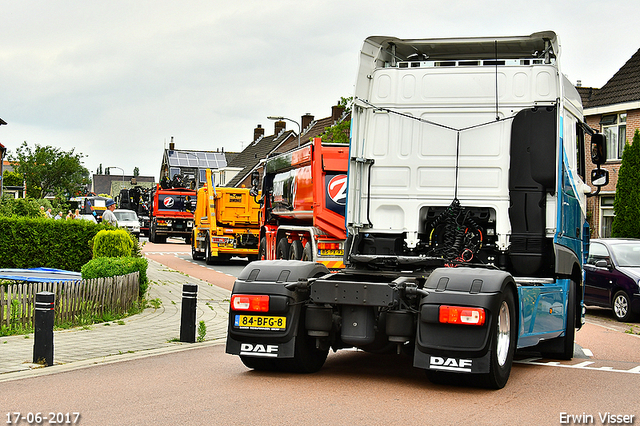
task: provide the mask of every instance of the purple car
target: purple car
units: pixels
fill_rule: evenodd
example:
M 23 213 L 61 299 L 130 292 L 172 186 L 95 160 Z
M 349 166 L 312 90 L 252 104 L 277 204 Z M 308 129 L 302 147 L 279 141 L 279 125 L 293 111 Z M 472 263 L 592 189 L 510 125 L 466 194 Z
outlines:
M 634 321 L 640 313 L 640 240 L 632 239 L 591 239 L 588 260 L 584 266 L 585 272 L 585 287 L 584 304 L 612 308 L 617 320 L 625 322 Z

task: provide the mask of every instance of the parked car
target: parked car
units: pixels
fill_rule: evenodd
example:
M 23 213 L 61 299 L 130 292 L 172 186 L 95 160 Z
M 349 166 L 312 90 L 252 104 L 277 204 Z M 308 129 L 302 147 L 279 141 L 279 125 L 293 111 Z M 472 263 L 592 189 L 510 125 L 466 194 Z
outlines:
M 140 225 L 138 217 L 135 211 L 131 210 L 121 209 L 114 210 L 114 215 L 116 216 L 118 227 L 125 228 L 137 237 L 139 237 L 140 233 Z
M 640 314 L 640 240 L 634 239 L 591 239 L 587 262 L 584 266 L 585 274 L 585 295 L 584 300 L 585 304 L 611 308 L 617 320 L 626 322 L 635 320 Z
M 97 223 L 96 217 L 90 214 L 80 214 L 77 219 L 92 221 L 90 222 Z

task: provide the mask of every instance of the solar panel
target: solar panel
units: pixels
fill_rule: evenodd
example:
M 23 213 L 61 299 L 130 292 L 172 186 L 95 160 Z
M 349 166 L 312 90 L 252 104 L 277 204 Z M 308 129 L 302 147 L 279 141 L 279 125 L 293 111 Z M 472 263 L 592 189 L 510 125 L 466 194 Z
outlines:
M 168 161 L 170 167 L 183 167 L 204 168 L 219 169 L 227 166 L 226 159 L 224 153 L 218 152 L 192 151 L 184 151 L 168 150 Z

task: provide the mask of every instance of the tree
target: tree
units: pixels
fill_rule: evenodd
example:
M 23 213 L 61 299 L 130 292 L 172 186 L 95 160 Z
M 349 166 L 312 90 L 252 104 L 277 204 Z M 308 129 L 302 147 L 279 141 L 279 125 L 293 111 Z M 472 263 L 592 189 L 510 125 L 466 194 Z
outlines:
M 14 155 L 10 156 L 11 161 L 16 162 L 15 171 L 22 174 L 26 183 L 27 197 L 39 199 L 51 195 L 61 198 L 66 198 L 81 190 L 89 181 L 89 172 L 82 164 L 81 160 L 84 156 L 80 153 L 76 154 L 73 149 L 69 151 L 64 151 L 59 148 L 48 146 L 41 146 L 37 144 L 32 148 L 24 141 Z
M 341 143 L 349 144 L 350 136 L 350 120 L 343 120 L 330 127 L 325 128 L 325 132 L 321 136 L 322 142 Z M 352 101 L 353 97 L 346 98 L 342 97 L 338 105 L 344 108 L 348 114 L 350 111 L 350 105 Z
M 23 182 L 23 179 L 22 174 L 18 173 L 18 172 L 6 170 L 3 174 L 3 186 L 7 187 L 10 186 L 22 186 Z
M 623 152 L 621 164 L 619 171 L 614 202 L 614 209 L 615 215 L 612 226 L 612 237 L 619 238 L 640 238 L 640 131 L 636 129 L 632 144 L 626 144 Z

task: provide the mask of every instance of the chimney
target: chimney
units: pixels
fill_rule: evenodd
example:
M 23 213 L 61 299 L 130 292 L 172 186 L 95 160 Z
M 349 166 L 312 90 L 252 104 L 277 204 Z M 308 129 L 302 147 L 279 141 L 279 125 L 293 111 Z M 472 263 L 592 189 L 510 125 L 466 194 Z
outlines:
M 169 150 L 175 150 L 175 145 L 173 141 L 173 137 L 172 135 L 171 140 L 169 146 Z
M 280 121 L 276 121 L 274 127 L 274 135 L 278 135 L 282 130 L 286 129 L 286 122 L 282 120 L 278 120 Z
M 309 113 L 307 113 L 301 117 L 301 132 L 304 132 L 314 119 L 314 116 Z
M 341 118 L 343 113 L 345 109 L 343 106 L 339 105 L 334 105 L 336 106 L 332 106 L 332 122 L 336 122 Z
M 255 141 L 261 137 L 264 136 L 264 129 L 259 123 L 254 130 L 253 142 L 254 141 Z

